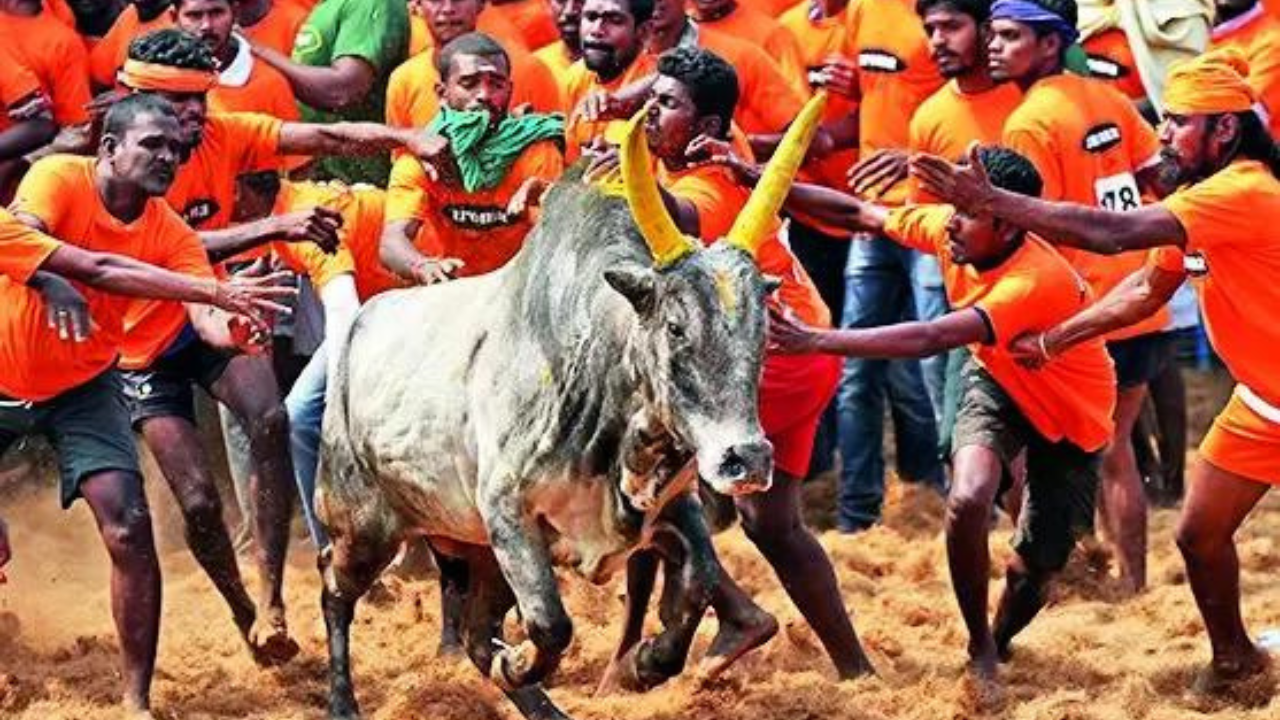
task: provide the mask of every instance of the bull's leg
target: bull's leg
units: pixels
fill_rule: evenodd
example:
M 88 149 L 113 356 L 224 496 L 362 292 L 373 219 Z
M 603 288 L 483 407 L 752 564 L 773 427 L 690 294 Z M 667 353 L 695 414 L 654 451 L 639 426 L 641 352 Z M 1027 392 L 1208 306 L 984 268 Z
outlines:
M 535 519 L 524 517 L 523 499 L 518 492 L 511 491 L 512 483 L 499 481 L 485 484 L 495 490 L 480 498 L 480 509 L 488 530 L 495 557 L 514 594 L 530 640 L 514 648 L 505 648 L 495 655 L 489 675 L 504 688 L 518 688 L 540 682 L 554 671 L 572 638 L 572 623 L 563 605 L 544 537 Z
M 398 545 L 395 539 L 383 536 L 361 537 L 333 534 L 331 546 L 321 553 L 319 563 L 323 582 L 322 605 L 327 631 L 330 666 L 329 676 L 330 682 L 329 715 L 332 720 L 353 720 L 359 717 L 359 709 L 355 698 L 350 669 L 350 628 L 358 599 L 364 595 L 395 555 Z
M 626 601 L 623 633 L 597 688 L 597 694 L 606 694 L 621 685 L 621 662 L 642 639 L 643 625 L 654 586 L 661 558 L 656 548 L 637 550 L 628 558 L 626 580 Z
M 504 647 L 502 628 L 505 616 L 517 602 L 490 550 L 477 548 L 469 556 L 465 565 L 469 584 L 465 596 L 463 629 L 467 654 L 481 672 L 488 674 L 499 648 Z M 552 702 L 539 684 L 503 690 L 523 716 L 532 720 L 570 720 Z

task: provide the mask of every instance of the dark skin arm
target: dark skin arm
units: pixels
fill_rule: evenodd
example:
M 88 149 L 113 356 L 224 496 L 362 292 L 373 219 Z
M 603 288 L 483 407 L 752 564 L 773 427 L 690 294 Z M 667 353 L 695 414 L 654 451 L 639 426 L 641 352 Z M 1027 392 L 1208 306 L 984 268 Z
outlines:
M 1137 270 L 1114 287 L 1101 299 L 1068 320 L 1042 333 L 1033 333 L 1020 336 L 1010 344 L 1010 351 L 1021 363 L 1030 367 L 1038 367 L 1049 359 L 1082 342 L 1131 325 L 1152 315 L 1161 307 L 1169 302 L 1185 278 L 1185 272 L 1170 272 L 1151 263 Z
M 866 358 L 914 358 L 932 356 L 964 345 L 992 342 L 990 331 L 980 312 L 972 308 L 960 309 L 928 322 L 915 321 L 862 329 L 819 329 L 810 327 L 771 307 L 769 322 L 769 340 L 771 349 L 786 353 L 817 353 Z
M 700 221 L 698 209 L 692 202 L 678 197 L 659 186 L 659 191 L 666 210 L 682 233 L 695 238 L 700 237 Z M 619 168 L 617 148 L 598 146 L 588 151 L 592 158 L 584 175 L 584 181 L 591 183 Z M 701 136 L 690 143 L 686 152 L 690 155 L 697 155 L 705 145 L 706 136 Z
M 969 164 L 961 167 L 935 156 L 917 155 L 911 159 L 911 173 L 920 180 L 924 190 L 972 214 L 990 214 L 1036 234 L 1054 243 L 1106 255 L 1172 244 L 1184 248 L 1187 240 L 1184 229 L 1174 215 L 1161 205 L 1150 205 L 1126 212 L 1114 212 L 1066 202 L 1051 202 L 995 188 L 976 158 L 976 145 L 970 148 Z
M 402 148 L 413 154 L 426 159 L 439 152 L 438 145 L 444 140 L 414 129 L 394 128 L 377 123 L 343 122 L 327 124 L 295 123 L 290 122 L 282 125 L 277 151 L 283 155 L 327 155 L 342 156 L 379 154 Z
M 455 272 L 465 264 L 458 258 L 432 258 L 421 253 L 413 243 L 421 228 L 421 221 L 412 219 L 393 221 L 385 224 L 379 247 L 379 257 L 384 267 L 401 278 L 420 285 L 428 285 L 452 279 Z
M 18 122 L 0 133 L 0 161 L 18 159 L 52 141 L 58 133 L 58 127 L 51 117 L 43 116 Z
M 372 91 L 376 78 L 376 71 L 372 64 L 361 58 L 350 56 L 339 57 L 328 67 L 315 67 L 296 63 L 290 58 L 270 48 L 254 44 L 253 52 L 266 63 L 282 73 L 289 82 L 298 100 L 312 107 L 330 111 L 340 111 L 361 102 Z
M 198 233 L 212 262 L 220 262 L 243 252 L 276 240 L 283 240 L 287 242 L 313 242 L 329 253 L 335 252 L 340 241 L 338 232 L 342 224 L 342 217 L 340 213 L 325 207 L 316 207 L 309 210 L 299 211 L 268 217 L 219 230 L 203 231 Z

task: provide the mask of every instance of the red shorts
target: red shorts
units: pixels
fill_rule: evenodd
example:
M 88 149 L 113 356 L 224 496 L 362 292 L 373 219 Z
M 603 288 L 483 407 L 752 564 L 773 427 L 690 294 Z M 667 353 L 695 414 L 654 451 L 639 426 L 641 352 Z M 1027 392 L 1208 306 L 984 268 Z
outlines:
M 775 468 L 798 479 L 807 475 L 817 428 L 824 410 L 834 396 L 839 381 L 842 364 L 841 358 L 828 355 L 782 355 L 768 354 L 765 360 L 760 392 L 760 419 L 764 432 L 774 446 Z

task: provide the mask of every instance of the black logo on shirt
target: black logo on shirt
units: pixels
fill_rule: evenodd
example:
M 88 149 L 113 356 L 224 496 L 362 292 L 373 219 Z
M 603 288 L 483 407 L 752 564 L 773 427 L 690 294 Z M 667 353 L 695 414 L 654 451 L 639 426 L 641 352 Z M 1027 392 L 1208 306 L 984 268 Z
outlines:
M 1206 258 L 1200 252 L 1195 252 L 1184 255 L 1183 260 L 1184 271 L 1191 277 L 1202 277 L 1208 274 L 1209 270 Z
M 1085 135 L 1082 146 L 1085 151 L 1093 153 L 1100 153 L 1120 143 L 1122 139 L 1120 129 L 1112 122 L 1092 127 Z
M 895 73 L 904 71 L 907 66 L 905 61 L 888 51 L 876 49 L 864 49 L 858 53 L 858 69 L 870 72 Z
M 181 214 L 184 221 L 192 228 L 197 228 L 215 216 L 220 211 L 220 205 L 214 199 L 196 199 L 187 203 Z
M 454 225 L 469 229 L 482 230 L 513 225 L 515 221 L 505 209 L 492 206 L 464 205 L 444 205 L 443 210 L 444 214 Z
M 1097 55 L 1088 55 L 1087 60 L 1087 65 L 1091 75 L 1106 80 L 1118 80 L 1130 75 L 1130 69 L 1106 57 Z

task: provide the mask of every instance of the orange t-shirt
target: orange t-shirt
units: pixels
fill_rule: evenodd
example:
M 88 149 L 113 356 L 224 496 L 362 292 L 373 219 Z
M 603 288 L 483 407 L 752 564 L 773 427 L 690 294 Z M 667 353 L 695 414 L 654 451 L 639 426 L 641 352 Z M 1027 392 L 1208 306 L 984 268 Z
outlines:
M 721 57 L 735 69 L 739 86 L 739 99 L 734 115 L 734 122 L 747 134 L 781 133 L 800 112 L 808 98 L 807 93 L 799 90 L 792 80 L 786 77 L 777 63 L 758 46 L 710 28 L 698 27 L 699 45 Z
M 300 113 L 289 82 L 279 71 L 256 58 L 252 58 L 247 76 L 237 76 L 233 81 L 225 71 L 220 77 L 220 84 L 206 95 L 209 113 L 221 114 L 232 113 L 260 113 L 285 121 L 293 122 L 300 120 Z
M 27 283 L 45 261 L 62 243 L 20 222 L 7 210 L 0 208 L 0 274 L 19 284 Z
M 1211 48 L 1235 47 L 1245 55 L 1249 64 L 1248 82 L 1266 110 L 1266 121 L 1273 137 L 1280 137 L 1280 20 L 1266 15 L 1261 7 L 1255 6 L 1252 10 L 1213 28 Z
M 799 41 L 806 73 L 802 81 L 808 87 L 808 72 L 819 69 L 829 57 L 845 54 L 847 47 L 847 7 L 837 15 L 813 20 L 809 16 L 809 2 L 802 2 L 784 13 L 779 20 Z M 804 168 L 801 175 L 802 180 L 844 190 L 846 186 L 846 173 L 856 162 L 858 155 L 857 147 L 836 152 L 821 160 Z M 841 95 L 830 92 L 824 112 L 824 122 L 832 122 L 856 112 L 857 103 Z
M 308 15 L 321 0 L 280 0 L 283 4 L 287 4 L 301 9 Z
M 801 49 L 796 37 L 776 19 L 769 15 L 744 5 L 739 5 L 736 9 L 713 21 L 697 21 L 699 32 L 709 31 L 728 35 L 757 46 L 776 62 L 784 77 L 799 91 L 807 90 L 806 74 Z
M 775 18 L 779 18 L 796 7 L 802 7 L 807 11 L 809 3 L 805 0 L 797 5 L 796 0 L 740 0 L 740 4 L 754 9 Z
M 534 51 L 533 55 L 543 63 L 551 72 L 562 95 L 564 94 L 569 70 L 575 61 L 562 41 L 558 41 Z
M 274 0 L 268 13 L 254 25 L 240 28 L 244 35 L 253 42 L 272 49 L 286 56 L 291 56 L 297 34 L 308 15 L 309 11 L 289 2 Z
M 551 182 L 560 176 L 564 163 L 559 149 L 553 141 L 542 141 L 529 146 L 514 163 L 503 180 L 495 188 L 469 193 L 428 178 L 419 159 L 405 156 L 394 163 L 387 194 L 385 217 L 387 223 L 406 220 L 420 220 L 421 228 L 413 244 L 430 257 L 452 257 L 461 259 L 465 264 L 458 273 L 463 276 L 483 274 L 501 267 L 519 250 L 533 223 L 528 215 L 512 218 L 506 210 L 512 196 L 529 177 L 539 177 Z
M 885 225 L 886 234 L 901 244 L 938 256 L 949 302 L 953 309 L 974 308 L 983 314 L 992 334 L 991 342 L 969 346 L 976 360 L 1010 396 L 1034 428 L 1051 443 L 1066 438 L 1085 451 L 1097 451 L 1109 442 L 1114 431 L 1112 418 L 1116 396 L 1116 379 L 1113 364 L 1100 338 L 1076 345 L 1035 371 L 1020 366 L 1008 352 L 1008 344 L 1022 334 L 1050 329 L 1089 306 L 1093 299 L 1089 286 L 1054 249 L 1036 236 L 1028 234 L 1020 247 L 997 267 L 982 272 L 970 265 L 960 265 L 951 260 L 948 223 L 954 211 L 950 206 L 926 205 L 891 210 Z
M 44 93 L 37 76 L 11 56 L 6 48 L 0 47 L 0 132 L 13 125 L 8 115 L 8 109 L 36 96 Z
M 136 6 L 131 3 L 120 14 L 106 35 L 93 46 L 89 58 L 90 75 L 94 83 L 101 87 L 111 87 L 115 85 L 117 71 L 127 58 L 128 47 L 133 39 L 152 31 L 173 26 L 172 14 L 167 10 L 146 23 L 140 21 Z
M 72 126 L 89 122 L 87 107 L 90 100 L 88 53 L 78 35 L 50 12 L 43 11 L 35 16 L 23 16 L 0 12 L 0 35 L 6 38 L 8 50 L 16 60 L 34 73 L 52 104 L 53 117 L 59 126 Z
M 625 71 L 611 81 L 603 84 L 592 71 L 587 69 L 583 60 L 579 59 L 570 67 L 562 96 L 564 104 L 562 108 L 568 117 L 565 132 L 565 159 L 568 164 L 576 161 L 580 154 L 582 146 L 587 145 L 596 137 L 605 137 L 611 124 L 620 127 L 625 121 L 587 122 L 572 113 L 582 99 L 592 92 L 599 91 L 613 92 L 656 72 L 656 56 L 642 52 Z
M 531 49 L 519 28 L 505 15 L 495 11 L 492 5 L 486 5 L 477 18 L 475 30 L 490 36 L 509 52 Z M 412 10 L 409 15 L 410 27 L 410 35 L 408 57 L 429 52 L 433 53 L 435 49 L 435 42 L 425 18 Z
M 406 286 L 404 282 L 384 268 L 379 258 L 379 247 L 384 224 L 385 191 L 369 185 L 344 186 L 338 183 L 303 182 L 299 183 L 286 182 L 282 184 L 273 213 L 280 214 L 323 206 L 339 212 L 344 220 L 340 233 L 341 244 L 334 254 L 326 253 L 313 243 L 273 243 L 273 252 L 293 271 L 308 275 L 318 290 L 339 274 L 350 273 L 354 275 L 358 296 L 362 302 L 385 290 Z
M 214 230 L 226 228 L 230 225 L 235 196 L 236 178 L 242 174 L 277 168 L 281 162 L 278 149 L 282 120 L 256 113 L 236 113 L 218 114 L 210 113 L 207 118 L 201 143 L 178 171 L 176 179 L 164 199 L 195 230 Z
M 86 343 L 59 341 L 56 331 L 48 328 L 40 298 L 26 287 L 0 285 L 0 315 L 9 325 L 0 335 L 15 341 L 0 343 L 0 393 L 29 400 L 44 400 L 88 381 L 114 364 L 119 351 L 122 367 L 145 367 L 169 346 L 187 323 L 187 314 L 181 302 L 136 299 L 101 292 L 76 284 L 88 301 L 94 329 Z M 94 251 L 124 255 L 177 272 L 203 277 L 214 276 L 203 246 L 193 231 L 159 198 L 149 200 L 141 217 L 127 224 L 111 215 L 101 201 L 94 180 L 95 158 L 56 155 L 38 161 L 21 181 L 14 204 L 14 212 L 28 214 L 41 221 L 48 233 L 66 243 Z M 139 361 L 134 364 L 124 364 L 127 358 Z
M 545 0 L 510 0 L 502 3 L 494 2 L 485 9 L 501 16 L 518 29 L 518 35 L 524 42 L 528 49 L 535 50 L 559 40 L 560 36 L 549 6 Z
M 1087 55 L 1087 62 L 1092 77 L 1107 83 L 1131 99 L 1138 100 L 1146 99 L 1147 95 L 1126 34 L 1120 29 L 1110 29 L 1089 38 L 1081 44 Z
M 920 105 L 910 122 L 908 147 L 913 152 L 929 153 L 955 162 L 964 158 L 970 144 L 975 140 L 987 145 L 1000 143 L 1005 122 L 1022 100 L 1022 92 L 1015 83 L 1002 83 L 980 93 L 964 93 L 953 80 L 936 92 Z M 936 199 L 924 195 L 916 183 L 909 182 L 911 201 L 918 204 L 930 202 Z
M 698 167 L 672 172 L 658 163 L 657 177 L 660 185 L 672 195 L 693 205 L 698 210 L 701 240 L 709 245 L 726 236 L 750 196 L 749 190 L 736 183 L 729 169 L 717 166 Z M 822 327 L 830 327 L 830 313 L 812 281 L 798 260 L 773 231 L 756 252 L 756 263 L 762 273 L 780 278 L 783 283 L 778 292 L 780 300 L 807 324 Z
M 904 149 L 908 147 L 910 121 L 917 108 L 943 85 L 944 81 L 930 55 L 928 43 L 912 0 L 854 0 L 847 9 L 846 56 L 855 58 L 858 70 L 860 154 L 864 157 L 882 149 Z M 905 202 L 909 184 L 901 181 L 877 200 L 884 204 L 893 205 Z
M 76 29 L 77 20 L 74 13 L 65 0 L 43 0 L 43 8 L 48 11 L 50 15 L 68 28 L 74 30 Z
M 1280 183 L 1263 163 L 1252 160 L 1238 160 L 1206 180 L 1181 189 L 1161 202 L 1178 219 L 1187 237 L 1184 253 L 1202 258 L 1208 271 L 1197 282 L 1199 299 L 1209 338 L 1233 376 L 1274 407 L 1280 405 L 1280 325 L 1272 320 L 1271 313 L 1280 303 L 1280 236 L 1274 231 L 1280 220 Z M 1179 272 L 1184 267 L 1177 252 L 1160 254 L 1160 266 Z
M 1161 148 L 1154 130 L 1143 120 L 1129 99 L 1105 83 L 1064 73 L 1044 78 L 1032 85 L 1021 104 L 1006 121 L 1002 143 L 1025 156 L 1036 166 L 1044 182 L 1042 198 L 1052 201 L 1066 201 L 1115 210 L 1135 209 L 1143 202 L 1135 177 L 1136 171 L 1156 159 Z M 1059 251 L 1088 281 L 1099 299 L 1147 261 L 1148 251 L 1133 251 L 1109 257 L 1063 247 Z M 1168 311 L 1163 309 L 1151 317 L 1107 336 L 1111 341 L 1165 330 L 1169 321 Z
M 388 82 L 385 108 L 387 124 L 396 127 L 417 128 L 426 126 L 438 113 L 440 99 L 435 86 L 439 79 L 434 52 L 425 52 L 409 58 L 391 73 Z M 538 112 L 551 112 L 559 110 L 561 103 L 560 88 L 550 70 L 532 55 L 522 50 L 508 50 L 511 62 L 512 108 L 527 102 Z

